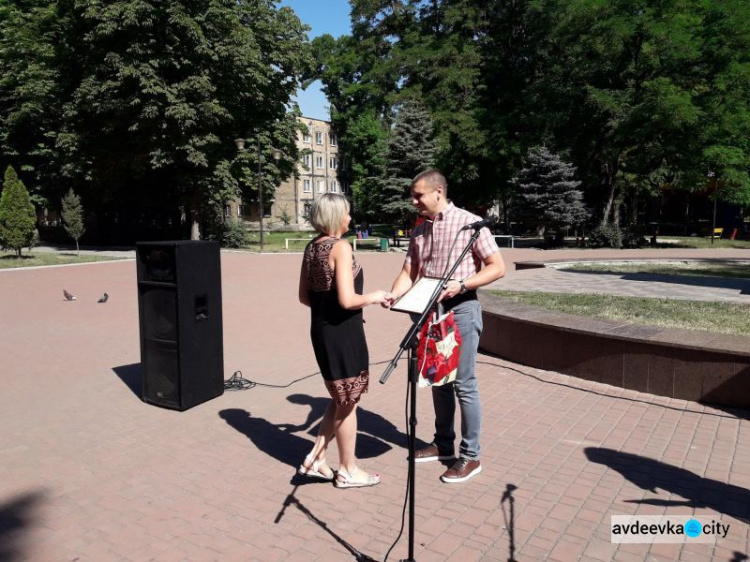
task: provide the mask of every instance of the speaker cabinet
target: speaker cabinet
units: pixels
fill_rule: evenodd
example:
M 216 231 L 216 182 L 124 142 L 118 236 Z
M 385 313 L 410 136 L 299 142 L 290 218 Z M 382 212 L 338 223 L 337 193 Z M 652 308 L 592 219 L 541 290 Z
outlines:
M 149 403 L 182 411 L 223 394 L 224 380 L 220 254 L 218 242 L 202 241 L 169 241 L 165 242 L 140 242 L 136 246 L 143 394 L 143 400 Z

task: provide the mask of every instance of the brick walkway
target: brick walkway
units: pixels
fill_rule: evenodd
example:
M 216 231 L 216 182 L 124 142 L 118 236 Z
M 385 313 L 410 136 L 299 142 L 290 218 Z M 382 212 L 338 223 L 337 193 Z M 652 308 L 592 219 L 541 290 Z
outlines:
M 139 400 L 139 349 L 135 263 L 131 261 L 0 272 L 0 313 L 5 328 L 0 342 L 0 560 L 60 561 L 233 560 L 352 560 L 358 552 L 381 561 L 398 534 L 405 489 L 405 360 L 384 386 L 376 382 L 407 327 L 407 317 L 372 307 L 366 313 L 374 381 L 359 413 L 358 455 L 364 468 L 381 472 L 383 484 L 364 490 L 336 490 L 330 484 L 305 482 L 294 474 L 310 444 L 327 399 L 309 345 L 307 311 L 295 301 L 300 255 L 257 255 L 226 253 L 222 255 L 226 376 L 240 369 L 246 379 L 272 385 L 229 394 L 182 413 L 149 406 Z M 483 474 L 463 485 L 444 485 L 437 478 L 444 468 L 437 463 L 417 465 L 416 560 L 509 560 L 512 550 L 518 560 L 744 560 L 748 551 L 750 508 L 750 412 L 733 412 L 621 390 L 480 355 L 478 368 L 484 405 Z M 614 545 L 609 538 L 610 514 L 687 514 L 731 524 L 729 534 L 712 545 Z M 368 288 L 388 287 L 404 255 L 362 253 Z M 418 393 L 419 439 L 430 440 L 432 417 L 429 393 Z M 507 262 L 541 258 L 538 250 L 504 251 Z M 393 561 L 407 556 L 406 535 L 388 557 Z M 79 296 L 76 302 L 62 300 L 63 287 Z M 111 295 L 106 305 L 95 302 L 105 290 Z M 569 258 L 565 253 L 543 252 L 546 257 Z M 335 467 L 335 448 L 328 457 Z

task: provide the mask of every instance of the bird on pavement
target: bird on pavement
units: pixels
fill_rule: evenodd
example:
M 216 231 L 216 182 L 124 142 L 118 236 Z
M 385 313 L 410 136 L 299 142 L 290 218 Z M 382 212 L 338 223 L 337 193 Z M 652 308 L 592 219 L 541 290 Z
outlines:
M 98 303 L 106 303 L 109 297 L 107 293 L 105 292 L 102 297 L 98 300 Z
M 77 298 L 72 294 L 67 291 L 68 290 L 63 289 L 63 293 L 66 300 L 70 301 L 75 300 L 77 300 Z

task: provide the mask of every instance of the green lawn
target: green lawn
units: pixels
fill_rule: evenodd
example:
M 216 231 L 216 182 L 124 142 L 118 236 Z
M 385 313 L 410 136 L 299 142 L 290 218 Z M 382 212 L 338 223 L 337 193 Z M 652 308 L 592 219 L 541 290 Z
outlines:
M 711 262 L 677 261 L 629 263 L 585 263 L 565 265 L 559 268 L 564 270 L 628 274 L 639 273 L 665 275 L 700 276 L 739 278 L 750 279 L 750 261 L 744 262 L 739 262 L 728 260 L 712 260 Z
M 657 236 L 657 247 L 666 248 L 698 248 L 702 249 L 711 248 L 723 248 L 750 249 L 750 240 L 744 240 L 714 239 L 713 245 L 710 238 L 699 237 L 671 236 Z
M 77 263 L 83 263 L 118 260 L 123 258 L 107 256 L 89 255 L 77 255 L 73 253 L 35 252 L 26 253 L 26 250 L 19 260 L 13 252 L 0 252 L 0 269 L 5 269 L 25 267 L 44 266 L 59 265 Z
M 315 237 L 318 233 L 306 232 L 286 232 L 272 231 L 270 232 L 264 232 L 264 252 L 302 252 L 309 241 Z M 259 233 L 254 231 L 248 233 L 249 243 L 244 248 L 251 251 L 259 251 L 260 248 Z M 371 242 L 361 247 L 362 251 L 374 250 L 378 250 L 379 246 Z M 285 239 L 289 238 L 289 249 L 285 250 Z M 352 234 L 345 237 L 351 241 L 354 237 Z M 360 251 L 359 245 L 357 250 Z
M 703 331 L 724 334 L 750 336 L 750 305 L 735 303 L 723 303 L 641 298 L 608 295 L 502 291 L 492 291 L 499 297 L 532 306 L 573 314 L 636 324 Z

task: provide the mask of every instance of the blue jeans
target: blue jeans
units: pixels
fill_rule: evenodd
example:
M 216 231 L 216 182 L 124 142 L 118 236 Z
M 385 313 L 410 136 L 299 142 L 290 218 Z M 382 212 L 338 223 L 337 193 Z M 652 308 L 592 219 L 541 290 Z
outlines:
M 461 412 L 462 439 L 459 448 L 459 457 L 472 460 L 479 459 L 480 449 L 479 443 L 481 420 L 481 408 L 477 378 L 475 374 L 475 366 L 480 335 L 483 327 L 480 302 L 476 299 L 460 303 L 452 308 L 458 328 L 462 338 L 462 345 L 457 375 L 455 381 L 451 384 L 431 387 L 435 414 L 435 431 L 434 442 L 440 450 L 454 451 L 455 433 L 454 423 L 457 397 Z

